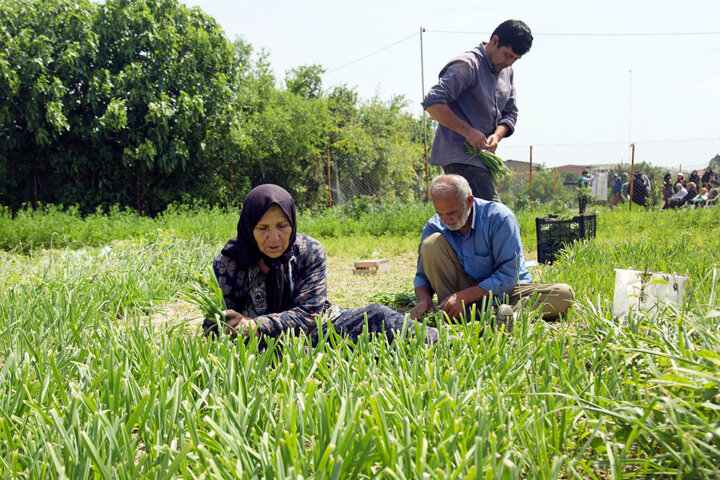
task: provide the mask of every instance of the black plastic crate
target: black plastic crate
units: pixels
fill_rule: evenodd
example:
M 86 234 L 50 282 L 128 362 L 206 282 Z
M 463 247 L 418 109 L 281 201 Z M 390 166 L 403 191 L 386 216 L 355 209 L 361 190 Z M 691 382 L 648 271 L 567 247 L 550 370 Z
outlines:
M 551 215 L 544 217 L 536 218 L 537 250 L 539 263 L 552 263 L 558 252 L 568 244 L 578 240 L 595 238 L 596 232 L 596 216 L 593 214 L 576 216 L 570 219 L 558 219 L 556 215 Z

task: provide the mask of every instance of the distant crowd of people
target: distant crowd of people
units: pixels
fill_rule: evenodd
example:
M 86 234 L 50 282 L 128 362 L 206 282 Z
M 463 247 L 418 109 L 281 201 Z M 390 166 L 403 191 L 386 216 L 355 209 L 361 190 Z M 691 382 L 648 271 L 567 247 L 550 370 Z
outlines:
M 688 206 L 694 207 L 707 205 L 709 201 L 714 201 L 720 194 L 720 183 L 717 173 L 713 172 L 709 166 L 700 177 L 697 170 L 693 170 L 687 181 L 681 172 L 673 182 L 671 174 L 667 173 L 663 179 L 663 189 L 662 194 L 665 203 L 663 209 L 677 208 Z
M 713 172 L 711 167 L 707 167 L 702 176 L 694 169 L 687 180 L 683 173 L 678 173 L 675 180 L 669 172 L 663 178 L 662 195 L 664 203 L 663 209 L 679 208 L 688 206 L 692 207 L 705 206 L 716 199 L 720 193 L 720 180 L 717 173 Z M 632 203 L 648 208 L 650 203 L 650 196 L 653 186 L 648 176 L 640 172 L 635 172 L 632 181 Z M 625 203 L 630 198 L 630 183 L 627 172 L 620 175 L 615 174 L 611 182 L 610 207 L 612 209 L 619 204 Z
M 640 172 L 635 172 L 632 184 L 632 193 L 631 191 L 627 173 L 618 174 L 614 174 L 612 182 L 610 198 L 610 208 L 612 209 L 619 204 L 623 204 L 632 194 L 632 202 L 636 204 L 648 208 L 650 201 L 650 194 L 652 190 L 652 184 L 648 176 Z

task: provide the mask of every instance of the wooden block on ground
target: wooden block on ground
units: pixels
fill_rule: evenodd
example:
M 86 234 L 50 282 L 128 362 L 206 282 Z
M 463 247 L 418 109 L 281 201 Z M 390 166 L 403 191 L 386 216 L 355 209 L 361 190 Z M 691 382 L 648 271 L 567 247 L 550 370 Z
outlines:
M 353 274 L 360 274 L 373 275 L 381 272 L 388 271 L 390 268 L 390 264 L 389 260 L 385 259 L 381 259 L 377 260 L 363 260 L 354 262 Z

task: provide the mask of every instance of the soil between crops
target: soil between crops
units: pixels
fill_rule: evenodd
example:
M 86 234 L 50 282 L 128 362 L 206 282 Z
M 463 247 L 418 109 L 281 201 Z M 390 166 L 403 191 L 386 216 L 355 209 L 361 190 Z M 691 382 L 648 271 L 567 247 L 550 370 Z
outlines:
M 389 270 L 370 275 L 353 273 L 354 261 L 362 259 L 354 259 L 347 257 L 328 257 L 328 297 L 331 302 L 342 307 L 361 307 L 370 303 L 369 297 L 380 292 L 394 293 L 406 290 L 412 289 L 417 259 L 416 255 L 408 253 L 386 258 L 389 262 Z

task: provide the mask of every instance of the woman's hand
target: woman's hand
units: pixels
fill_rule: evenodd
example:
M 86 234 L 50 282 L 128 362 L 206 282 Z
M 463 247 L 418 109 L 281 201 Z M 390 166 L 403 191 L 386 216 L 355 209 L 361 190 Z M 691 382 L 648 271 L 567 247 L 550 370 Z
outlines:
M 243 315 L 233 310 L 226 310 L 222 312 L 227 320 L 225 327 L 225 333 L 229 335 L 234 339 L 238 336 L 246 337 L 250 335 L 250 332 L 254 332 L 256 336 L 258 336 L 257 323 L 254 319 Z
M 421 318 L 426 312 L 435 313 L 436 309 L 431 299 L 429 300 L 425 300 L 421 301 L 411 310 L 409 314 L 411 319 L 417 320 Z

